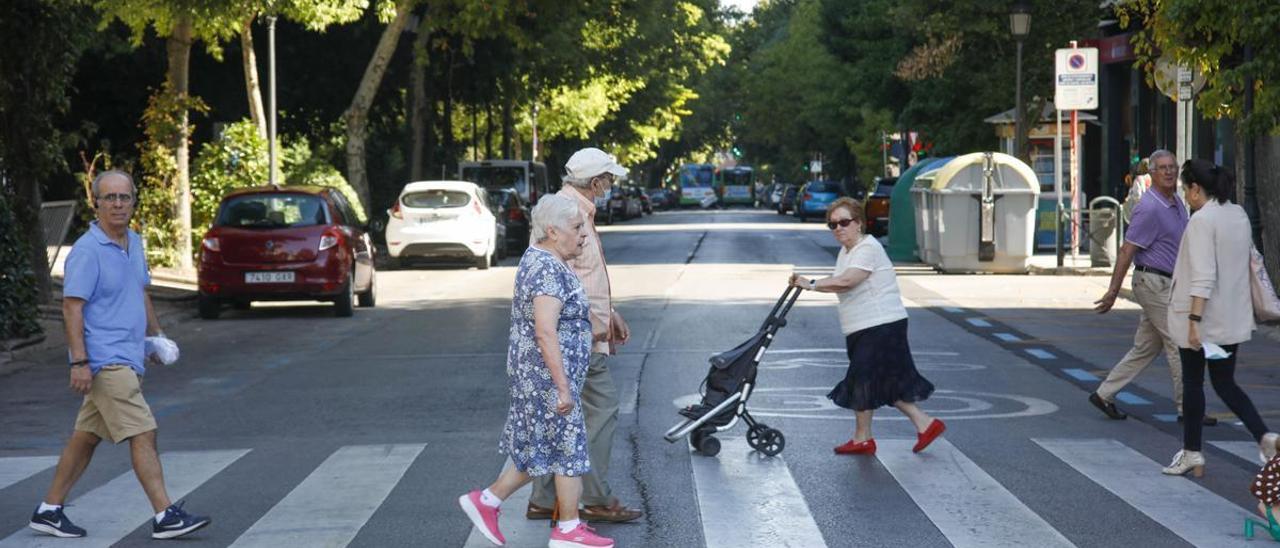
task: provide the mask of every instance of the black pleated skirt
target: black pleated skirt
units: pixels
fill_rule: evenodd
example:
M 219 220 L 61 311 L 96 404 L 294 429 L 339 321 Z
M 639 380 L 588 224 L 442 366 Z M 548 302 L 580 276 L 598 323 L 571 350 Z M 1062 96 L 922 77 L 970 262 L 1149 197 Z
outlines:
M 850 363 L 846 375 L 827 396 L 837 405 L 857 411 L 873 410 L 899 401 L 908 402 L 925 401 L 934 391 L 934 385 L 918 373 L 913 360 L 908 340 L 908 319 L 898 321 L 879 325 L 849 334 L 846 338 L 847 353 Z

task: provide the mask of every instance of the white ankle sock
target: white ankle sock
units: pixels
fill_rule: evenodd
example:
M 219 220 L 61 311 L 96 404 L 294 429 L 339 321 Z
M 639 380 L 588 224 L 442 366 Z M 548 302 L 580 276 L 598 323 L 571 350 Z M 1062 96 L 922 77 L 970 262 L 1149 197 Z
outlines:
M 43 502 L 42 502 L 36 513 L 43 513 L 48 512 L 55 511 L 63 507 L 60 505 L 53 505 Z
M 482 503 L 490 507 L 495 508 L 500 507 L 503 500 L 495 495 L 487 488 L 481 492 L 480 498 Z
M 160 523 L 163 519 L 167 511 L 167 509 L 163 510 L 155 515 L 155 521 L 156 523 Z
M 578 518 L 573 520 L 562 520 L 558 522 L 558 528 L 561 534 L 565 534 L 573 530 L 579 525 L 580 521 Z

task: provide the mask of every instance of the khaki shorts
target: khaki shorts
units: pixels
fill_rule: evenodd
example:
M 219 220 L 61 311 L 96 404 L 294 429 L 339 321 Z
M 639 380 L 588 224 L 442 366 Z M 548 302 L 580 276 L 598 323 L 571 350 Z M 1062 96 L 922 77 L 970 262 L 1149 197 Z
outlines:
M 139 434 L 155 430 L 157 425 L 150 409 L 141 393 L 141 379 L 129 366 L 114 365 L 103 367 L 93 379 L 90 393 L 85 397 L 76 420 L 75 430 L 91 433 L 116 444 Z

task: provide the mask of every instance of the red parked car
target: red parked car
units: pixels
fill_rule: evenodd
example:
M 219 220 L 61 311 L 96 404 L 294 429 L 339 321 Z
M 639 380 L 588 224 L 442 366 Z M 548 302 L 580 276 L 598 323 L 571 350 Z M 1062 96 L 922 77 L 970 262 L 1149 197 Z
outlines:
M 295 187 L 263 187 L 236 191 L 223 198 L 213 225 L 202 240 L 198 269 L 199 313 L 205 319 L 216 319 L 225 303 L 247 309 L 252 301 L 279 300 L 317 300 L 334 302 L 336 316 L 351 316 L 355 305 L 372 308 L 376 300 L 376 281 L 372 241 L 345 198 L 338 190 L 328 187 L 299 186 Z

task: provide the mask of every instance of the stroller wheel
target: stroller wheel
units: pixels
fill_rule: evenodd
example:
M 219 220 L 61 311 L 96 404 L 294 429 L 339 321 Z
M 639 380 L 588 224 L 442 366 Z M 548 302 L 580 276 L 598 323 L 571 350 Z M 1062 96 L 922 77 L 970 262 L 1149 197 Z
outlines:
M 748 435 L 748 442 L 750 446 L 763 454 L 770 457 L 776 456 L 781 453 L 785 446 L 785 437 L 781 431 L 760 425 L 760 427 L 749 430 Z
M 771 430 L 768 426 L 762 423 L 757 423 L 747 430 L 747 441 L 750 447 L 758 451 L 761 450 L 764 434 Z

